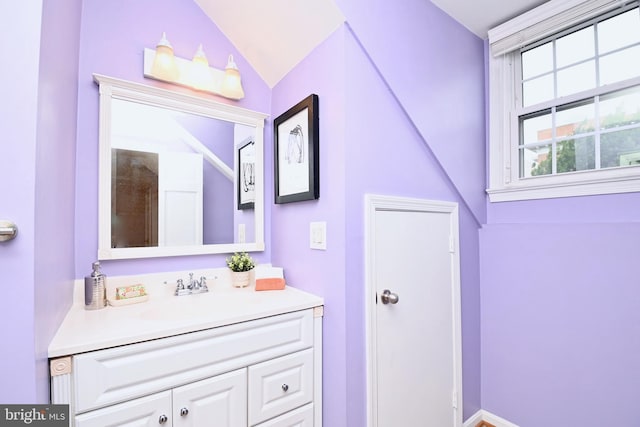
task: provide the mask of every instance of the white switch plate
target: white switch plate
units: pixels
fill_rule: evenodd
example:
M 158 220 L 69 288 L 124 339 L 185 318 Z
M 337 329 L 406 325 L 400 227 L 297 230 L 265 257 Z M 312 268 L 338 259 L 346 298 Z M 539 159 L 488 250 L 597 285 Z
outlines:
M 239 225 L 238 223 L 238 243 L 245 243 L 246 239 L 246 227 L 244 223 L 240 223 Z
M 326 250 L 327 247 L 326 242 L 326 222 L 322 221 L 323 222 L 310 222 L 310 249 Z

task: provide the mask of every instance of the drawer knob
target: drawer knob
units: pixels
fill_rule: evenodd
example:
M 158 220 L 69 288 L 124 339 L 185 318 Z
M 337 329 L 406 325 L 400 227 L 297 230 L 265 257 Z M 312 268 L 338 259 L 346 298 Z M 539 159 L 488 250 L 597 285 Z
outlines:
M 285 392 L 287 392 L 289 388 L 290 387 L 286 384 L 283 384 L 282 386 L 282 390 Z
M 159 424 L 164 424 L 168 421 L 168 417 L 166 415 L 162 414 L 159 418 Z
M 184 417 L 185 416 L 187 416 L 189 412 L 188 408 L 184 407 L 180 409 L 180 415 Z

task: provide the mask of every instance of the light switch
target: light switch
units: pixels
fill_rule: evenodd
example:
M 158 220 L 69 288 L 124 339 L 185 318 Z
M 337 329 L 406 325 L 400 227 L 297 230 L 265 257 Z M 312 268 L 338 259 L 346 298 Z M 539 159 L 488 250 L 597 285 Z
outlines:
M 326 222 L 322 221 L 323 222 L 310 222 L 310 249 L 326 250 Z
M 238 223 L 238 243 L 245 243 L 246 239 L 246 227 L 244 223 L 240 223 L 239 225 Z

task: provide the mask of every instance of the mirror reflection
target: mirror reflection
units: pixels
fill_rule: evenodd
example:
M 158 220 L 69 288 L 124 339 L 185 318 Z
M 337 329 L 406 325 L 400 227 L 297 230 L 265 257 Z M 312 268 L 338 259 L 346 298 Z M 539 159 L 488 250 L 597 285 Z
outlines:
M 112 102 L 111 167 L 111 248 L 198 245 L 236 242 L 234 220 L 236 210 L 234 202 L 234 155 L 238 144 L 255 140 L 255 128 L 212 118 L 117 99 Z M 245 241 L 253 241 L 254 237 L 245 233 Z M 243 212 L 246 222 L 253 213 Z

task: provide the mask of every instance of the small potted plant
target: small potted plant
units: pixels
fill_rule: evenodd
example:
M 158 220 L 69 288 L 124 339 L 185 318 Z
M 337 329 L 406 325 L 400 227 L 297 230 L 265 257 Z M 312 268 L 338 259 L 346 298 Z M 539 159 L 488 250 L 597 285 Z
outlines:
M 250 279 L 250 272 L 255 266 L 254 260 L 245 252 L 236 252 L 230 257 L 226 259 L 227 265 L 231 271 L 231 282 L 234 287 L 245 287 L 249 285 Z

